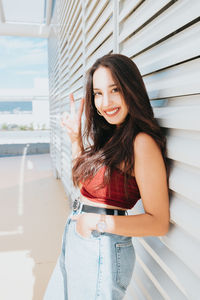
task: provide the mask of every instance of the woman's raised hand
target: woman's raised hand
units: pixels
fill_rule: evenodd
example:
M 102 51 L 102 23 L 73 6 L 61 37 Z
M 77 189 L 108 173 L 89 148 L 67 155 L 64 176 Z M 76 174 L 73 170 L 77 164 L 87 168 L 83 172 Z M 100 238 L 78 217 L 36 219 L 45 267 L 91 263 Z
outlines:
M 61 126 L 67 129 L 66 130 L 66 131 L 69 136 L 72 143 L 76 142 L 80 142 L 81 134 L 81 119 L 83 111 L 84 105 L 84 98 L 82 98 L 77 113 L 75 107 L 75 103 L 73 94 L 71 94 L 69 95 L 70 99 L 70 114 L 69 112 L 65 112 L 62 114 L 61 121 Z

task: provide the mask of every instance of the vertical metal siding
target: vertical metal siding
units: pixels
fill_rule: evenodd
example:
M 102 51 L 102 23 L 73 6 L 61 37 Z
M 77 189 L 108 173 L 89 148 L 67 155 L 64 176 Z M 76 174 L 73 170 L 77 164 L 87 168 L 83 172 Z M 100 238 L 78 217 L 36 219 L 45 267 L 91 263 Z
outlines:
M 164 0 L 160 1 L 146 0 L 104 0 L 100 1 L 94 0 L 81 1 L 75 0 L 57 0 L 51 25 L 52 29 L 49 41 L 49 63 L 51 126 L 51 154 L 56 176 L 61 178 L 69 198 L 73 198 L 77 192 L 73 187 L 71 180 L 71 153 L 69 139 L 59 125 L 59 119 L 63 111 L 69 110 L 69 93 L 73 92 L 78 105 L 82 95 L 85 72 L 98 57 L 110 52 L 121 53 L 130 56 L 138 66 L 142 74 L 156 117 L 161 125 L 166 131 L 168 151 L 168 157 L 172 163 L 172 171 L 170 177 L 170 200 L 171 224 L 169 233 L 163 237 L 149 237 L 133 238 L 137 257 L 135 269 L 132 280 L 127 293 L 126 300 L 134 299 L 143 300 L 179 299 L 198 300 L 199 296 L 200 274 L 200 192 L 199 188 L 200 176 L 200 94 L 200 2 L 196 0 Z M 140 200 L 135 208 L 129 212 L 132 214 L 139 213 L 144 209 Z

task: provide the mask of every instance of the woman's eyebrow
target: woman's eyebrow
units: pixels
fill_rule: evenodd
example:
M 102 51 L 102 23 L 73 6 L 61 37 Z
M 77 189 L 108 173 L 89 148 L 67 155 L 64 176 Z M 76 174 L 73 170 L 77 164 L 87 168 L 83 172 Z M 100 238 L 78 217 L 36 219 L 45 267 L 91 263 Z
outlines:
M 118 85 L 114 83 L 112 84 L 111 84 L 107 87 L 112 87 Z M 99 88 L 93 88 L 93 90 L 102 90 Z

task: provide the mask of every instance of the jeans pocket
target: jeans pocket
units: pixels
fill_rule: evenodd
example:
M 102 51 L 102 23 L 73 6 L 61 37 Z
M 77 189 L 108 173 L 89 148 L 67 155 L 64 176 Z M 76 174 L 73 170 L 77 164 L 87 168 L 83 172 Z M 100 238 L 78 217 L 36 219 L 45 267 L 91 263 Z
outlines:
M 95 241 L 99 238 L 94 237 L 92 233 L 92 231 L 90 237 L 85 237 L 80 234 L 77 230 L 76 226 L 77 222 L 78 221 L 74 220 L 72 221 L 74 232 L 74 233 L 76 236 L 77 237 L 82 240 L 85 241 L 90 241 L 88 242 L 92 241 L 97 242 Z
M 116 279 L 118 286 L 124 290 L 126 290 L 131 280 L 133 272 L 135 261 L 135 251 L 132 242 L 132 240 L 129 241 L 121 243 L 116 243 L 115 248 L 116 254 L 117 270 Z

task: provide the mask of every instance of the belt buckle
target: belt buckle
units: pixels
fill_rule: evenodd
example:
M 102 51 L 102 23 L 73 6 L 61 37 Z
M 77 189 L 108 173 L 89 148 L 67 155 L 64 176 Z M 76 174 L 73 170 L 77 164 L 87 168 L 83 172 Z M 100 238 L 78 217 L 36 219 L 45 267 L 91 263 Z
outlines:
M 79 199 L 75 199 L 73 202 L 72 209 L 73 207 L 73 211 L 76 211 L 74 212 L 78 211 L 81 205 L 81 204 Z

